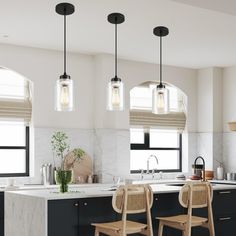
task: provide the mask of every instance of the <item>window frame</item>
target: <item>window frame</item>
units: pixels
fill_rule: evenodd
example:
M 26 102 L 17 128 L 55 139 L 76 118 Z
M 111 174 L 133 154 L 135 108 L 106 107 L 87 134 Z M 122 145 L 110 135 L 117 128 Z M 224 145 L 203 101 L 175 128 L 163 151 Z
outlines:
M 25 170 L 27 170 L 23 173 L 0 173 L 0 177 L 28 177 L 29 175 L 29 165 L 30 153 L 29 155 L 30 149 L 30 130 L 29 126 L 26 126 L 25 129 L 25 146 L 0 146 L 0 149 L 11 150 L 15 150 L 24 149 L 26 154 L 25 156 L 26 160 Z
M 183 134 L 179 133 L 179 147 L 175 148 L 167 148 L 155 147 L 157 148 L 150 147 L 150 136 L 149 132 L 145 132 L 144 135 L 144 142 L 143 144 L 131 143 L 130 144 L 130 150 L 175 150 L 179 151 L 179 168 L 177 169 L 155 169 L 155 173 L 162 171 L 163 172 L 182 172 L 182 135 Z M 130 170 L 130 173 L 133 174 L 137 173 L 141 173 L 141 170 Z

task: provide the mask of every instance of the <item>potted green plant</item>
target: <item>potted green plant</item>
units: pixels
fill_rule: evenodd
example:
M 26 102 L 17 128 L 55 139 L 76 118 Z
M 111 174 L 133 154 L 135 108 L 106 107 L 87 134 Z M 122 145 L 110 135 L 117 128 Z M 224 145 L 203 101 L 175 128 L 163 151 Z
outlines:
M 57 157 L 61 159 L 60 167 L 56 169 L 55 176 L 56 182 L 60 184 L 60 192 L 65 193 L 63 192 L 68 192 L 68 184 L 71 183 L 72 179 L 72 170 L 70 169 L 65 169 L 65 159 L 66 155 L 69 151 L 70 148 L 69 143 L 68 137 L 65 132 L 60 131 L 56 131 L 52 136 L 51 141 L 52 149 L 54 153 Z M 78 159 L 81 159 L 82 157 L 85 153 L 82 149 L 78 148 L 73 150 L 73 154 L 75 158 L 74 162 Z M 71 163 L 71 167 L 73 167 L 73 163 Z

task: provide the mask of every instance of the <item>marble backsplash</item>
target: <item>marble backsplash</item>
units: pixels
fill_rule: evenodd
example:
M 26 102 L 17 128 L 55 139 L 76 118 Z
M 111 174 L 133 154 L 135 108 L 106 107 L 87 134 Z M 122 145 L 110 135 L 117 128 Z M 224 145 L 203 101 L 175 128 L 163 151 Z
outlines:
M 59 166 L 59 158 L 54 158 L 53 153 L 51 147 L 51 138 L 54 132 L 58 131 L 62 131 L 66 132 L 69 138 L 70 142 L 70 150 L 77 147 L 81 147 L 83 149 L 93 158 L 94 136 L 94 130 L 80 129 L 76 129 L 42 128 L 34 128 L 34 137 L 33 144 L 31 143 L 33 147 L 33 155 L 31 155 L 30 164 L 31 162 L 31 177 L 21 177 L 13 178 L 17 184 L 38 184 L 42 183 L 42 178 L 40 169 L 44 163 L 50 163 L 54 166 Z M 0 178 L 0 184 L 7 184 L 7 178 Z
M 130 143 L 129 142 L 129 130 L 101 129 L 67 129 L 45 128 L 34 128 L 34 161 L 32 167 L 32 177 L 24 178 L 14 178 L 17 183 L 38 184 L 42 181 L 40 169 L 44 163 L 51 163 L 53 166 L 58 164 L 58 160 L 54 160 L 50 142 L 53 132 L 60 130 L 64 131 L 69 135 L 71 148 L 80 147 L 86 151 L 90 155 L 93 160 L 94 166 L 94 174 L 98 174 L 100 182 L 111 182 L 119 176 L 123 178 L 140 178 L 140 175 L 130 175 L 129 170 L 130 163 L 129 156 Z M 236 133 L 189 133 L 184 137 L 183 158 L 183 170 L 187 175 L 191 174 L 191 166 L 194 160 L 198 155 L 202 155 L 206 160 L 206 165 L 207 169 L 216 168 L 218 164 L 214 161 L 215 159 L 224 161 L 225 170 L 228 171 L 236 172 L 236 159 L 235 161 L 236 152 L 234 143 L 236 143 Z M 176 173 L 167 173 L 162 176 L 164 178 L 171 178 L 175 177 Z M 0 178 L 0 184 L 6 184 L 6 178 Z
M 214 169 L 215 170 L 219 164 L 216 160 L 222 162 L 223 148 L 222 141 L 222 133 L 218 133 L 214 132 L 216 133 L 197 133 L 197 156 L 201 156 L 204 157 L 206 164 L 206 169 L 210 170 Z
M 225 169 L 225 172 L 236 172 L 236 132 L 228 132 L 223 134 L 223 161 Z

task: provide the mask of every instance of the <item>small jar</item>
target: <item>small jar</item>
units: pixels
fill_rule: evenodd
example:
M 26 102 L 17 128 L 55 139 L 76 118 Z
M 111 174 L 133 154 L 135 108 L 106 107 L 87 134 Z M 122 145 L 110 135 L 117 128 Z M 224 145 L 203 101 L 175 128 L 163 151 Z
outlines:
M 93 175 L 93 183 L 98 183 L 99 182 L 98 175 Z
M 90 175 L 89 174 L 87 182 L 89 183 L 93 183 L 93 177 L 94 176 Z

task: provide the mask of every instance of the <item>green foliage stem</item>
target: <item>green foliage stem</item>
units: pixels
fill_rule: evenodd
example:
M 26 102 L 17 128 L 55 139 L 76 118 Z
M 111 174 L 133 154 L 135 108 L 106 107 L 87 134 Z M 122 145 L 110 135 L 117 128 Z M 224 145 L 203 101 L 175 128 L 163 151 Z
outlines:
M 68 137 L 65 132 L 60 131 L 56 131 L 52 136 L 51 141 L 52 149 L 56 156 L 61 159 L 61 170 L 64 170 L 65 158 L 65 154 L 69 152 L 70 147 L 68 141 Z M 73 150 L 73 153 L 75 158 L 73 162 L 71 164 L 70 162 L 71 168 L 72 168 L 76 160 L 80 161 L 85 153 L 81 148 L 77 148 Z

